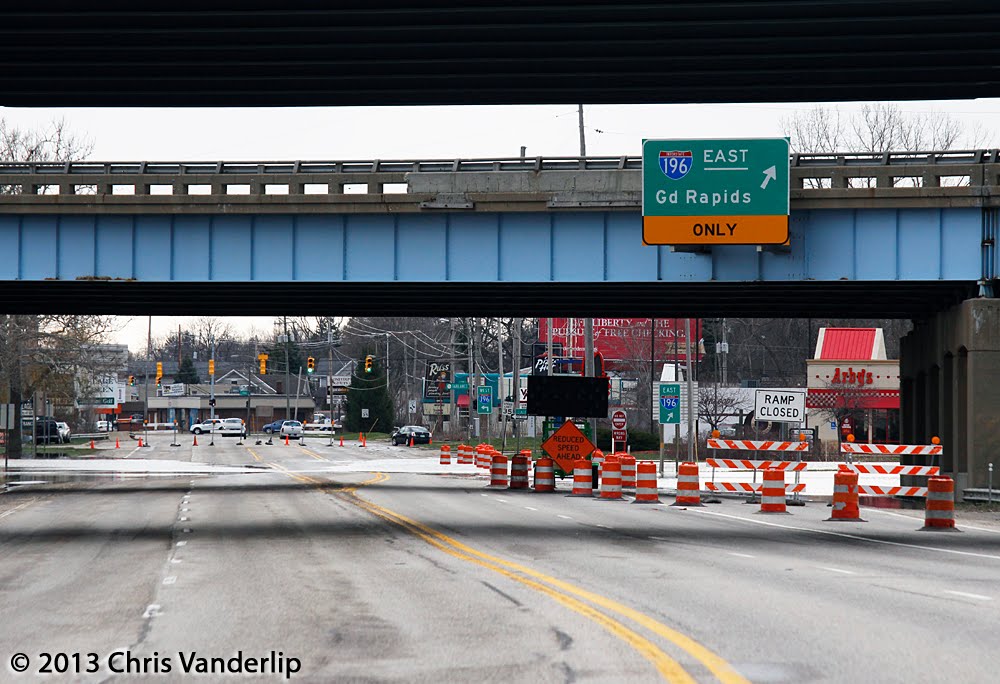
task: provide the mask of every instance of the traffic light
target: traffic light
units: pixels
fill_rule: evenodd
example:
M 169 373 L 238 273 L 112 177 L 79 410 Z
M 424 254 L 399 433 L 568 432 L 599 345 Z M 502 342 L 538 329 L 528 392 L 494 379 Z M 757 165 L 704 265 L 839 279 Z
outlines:
M 163 369 L 162 362 L 157 362 L 156 367 L 156 377 L 155 381 L 156 387 L 161 387 L 161 379 L 163 375 Z
M 259 366 L 259 375 L 266 375 L 266 370 L 267 362 L 269 355 L 265 353 L 258 354 Z
M 315 370 L 315 358 L 311 356 L 307 358 L 307 373 L 312 374 Z
M 215 372 L 215 370 L 214 359 L 209 359 L 208 364 L 208 373 L 210 376 L 214 376 Z
M 131 386 L 135 386 L 135 377 L 134 375 L 130 375 L 129 377 L 128 375 L 128 385 Z
M 370 374 L 373 370 L 373 355 L 367 355 L 365 361 L 365 373 Z
M 215 407 L 216 405 L 216 401 L 215 397 L 211 397 L 209 400 L 209 406 L 211 407 Z

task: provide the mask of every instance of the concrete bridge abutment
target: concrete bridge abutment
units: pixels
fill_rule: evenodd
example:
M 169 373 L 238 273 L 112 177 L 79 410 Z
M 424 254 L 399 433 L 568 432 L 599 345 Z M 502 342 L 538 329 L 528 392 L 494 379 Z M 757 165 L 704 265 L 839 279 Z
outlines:
M 955 477 L 957 498 L 966 487 L 986 487 L 988 483 L 988 464 L 992 462 L 1000 469 L 1000 299 L 982 298 L 966 300 L 920 324 L 902 340 L 900 369 L 901 381 L 901 441 L 908 444 L 929 444 L 932 436 L 939 435 L 945 448 L 939 463 L 929 459 L 913 460 L 913 464 L 940 465 L 943 472 Z

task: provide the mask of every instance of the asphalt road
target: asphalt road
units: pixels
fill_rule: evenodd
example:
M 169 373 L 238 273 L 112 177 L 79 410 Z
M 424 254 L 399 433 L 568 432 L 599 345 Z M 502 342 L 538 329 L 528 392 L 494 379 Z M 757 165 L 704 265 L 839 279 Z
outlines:
M 766 516 L 733 499 L 699 509 L 599 501 L 556 494 L 488 490 L 483 476 L 451 473 L 427 461 L 422 473 L 386 472 L 394 459 L 412 467 L 415 450 L 382 445 L 327 447 L 325 439 L 308 440 L 306 448 L 284 444 L 237 446 L 233 439 L 216 439 L 216 446 L 168 448 L 169 438 L 155 437 L 152 446 L 129 456 L 259 466 L 259 473 L 70 481 L 20 488 L 0 496 L 0 681 L 34 681 L 45 653 L 97 653 L 99 672 L 48 675 L 48 681 L 185 681 L 180 657 L 269 657 L 271 665 L 300 667 L 290 680 L 310 682 L 575 682 L 666 681 L 689 682 L 995 681 L 1000 620 L 1000 528 L 984 526 L 954 534 L 919 532 L 919 514 L 864 510 L 868 523 L 829 523 L 827 506 L 813 503 L 784 516 Z M 202 675 L 198 681 L 279 681 L 287 672 L 258 675 Z M 126 651 L 135 658 L 126 675 L 109 672 L 108 655 Z M 16 675 L 9 662 L 17 652 L 29 656 L 29 673 Z M 381 472 L 344 473 L 345 466 L 361 471 L 370 460 Z

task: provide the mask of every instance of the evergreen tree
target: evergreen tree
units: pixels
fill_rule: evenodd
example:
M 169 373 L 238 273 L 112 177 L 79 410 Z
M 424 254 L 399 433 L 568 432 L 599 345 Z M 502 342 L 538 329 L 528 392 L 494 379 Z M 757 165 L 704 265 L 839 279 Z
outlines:
M 372 431 L 391 432 L 393 427 L 393 409 L 387 385 L 383 361 L 371 350 L 361 355 L 355 367 L 345 404 L 345 429 L 350 432 L 368 432 Z M 366 356 L 372 356 L 371 372 L 366 372 L 365 368 Z M 362 409 L 368 409 L 368 418 L 362 418 Z
M 189 384 L 199 384 L 201 381 L 191 357 L 184 357 L 177 374 L 174 378 L 175 382 Z

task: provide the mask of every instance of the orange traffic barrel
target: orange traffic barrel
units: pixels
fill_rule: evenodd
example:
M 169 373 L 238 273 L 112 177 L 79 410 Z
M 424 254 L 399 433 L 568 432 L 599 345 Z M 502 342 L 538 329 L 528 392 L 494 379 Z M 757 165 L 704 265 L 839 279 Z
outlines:
M 660 503 L 658 496 L 658 484 L 657 479 L 656 464 L 651 461 L 641 461 L 637 463 L 636 489 L 634 503 Z
M 483 444 L 481 443 L 475 447 L 476 459 L 476 466 L 480 468 L 490 468 L 490 449 L 489 445 Z
M 762 470 L 763 480 L 761 494 L 761 505 L 759 513 L 787 513 L 785 491 L 784 471 L 776 469 L 768 469 Z
M 831 521 L 846 521 L 867 522 L 860 518 L 858 480 L 859 476 L 857 472 L 841 470 L 834 474 L 834 488 L 831 517 L 826 520 Z
M 954 481 L 948 477 L 929 477 L 927 483 L 927 491 L 924 530 L 955 530 L 954 507 Z
M 462 444 L 458 446 L 458 464 L 468 465 L 473 464 L 472 451 L 472 447 L 468 445 Z
M 442 445 L 440 448 L 440 464 L 445 465 L 451 465 L 451 452 L 450 446 L 446 445 Z
M 636 459 L 630 455 L 626 454 L 619 454 L 619 459 L 621 464 L 622 484 L 623 489 L 634 489 L 636 485 Z
M 508 484 L 508 479 L 507 458 L 501 454 L 497 453 L 492 456 L 490 470 L 491 478 L 489 487 L 507 488 Z
M 621 463 L 616 459 L 607 458 L 603 465 L 603 473 L 601 479 L 601 489 L 600 498 L 603 500 L 622 500 L 622 492 Z
M 529 459 L 521 453 L 512 457 L 511 462 L 510 482 L 509 489 L 529 489 Z
M 605 458 L 603 452 L 599 450 L 595 450 L 592 454 L 591 458 L 592 476 L 592 490 L 596 493 L 599 489 L 599 484 Z
M 674 506 L 701 506 L 699 476 L 699 467 L 697 463 L 691 462 L 684 462 L 679 464 L 678 471 L 677 493 Z
M 544 457 L 538 460 L 535 464 L 535 470 L 534 488 L 536 492 L 551 492 L 555 491 L 554 461 L 550 458 Z
M 573 471 L 573 486 L 571 496 L 584 496 L 593 497 L 592 482 L 592 463 L 587 460 L 581 459 L 574 462 Z

